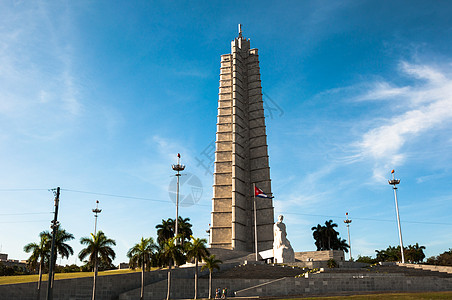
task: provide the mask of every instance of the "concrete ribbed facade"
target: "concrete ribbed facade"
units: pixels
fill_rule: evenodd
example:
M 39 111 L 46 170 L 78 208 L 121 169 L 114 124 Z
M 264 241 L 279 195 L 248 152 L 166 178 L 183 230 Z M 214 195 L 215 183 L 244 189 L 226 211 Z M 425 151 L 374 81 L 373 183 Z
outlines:
M 253 182 L 267 194 L 271 196 L 271 185 L 264 110 L 263 106 L 258 53 L 258 49 L 250 49 L 250 40 L 244 39 L 240 32 L 238 37 L 231 42 L 231 54 L 221 55 L 220 83 L 219 92 L 213 195 L 213 203 L 211 219 L 211 247 L 254 252 L 254 244 Z M 257 211 L 258 251 L 272 249 L 274 216 L 272 199 L 257 198 Z

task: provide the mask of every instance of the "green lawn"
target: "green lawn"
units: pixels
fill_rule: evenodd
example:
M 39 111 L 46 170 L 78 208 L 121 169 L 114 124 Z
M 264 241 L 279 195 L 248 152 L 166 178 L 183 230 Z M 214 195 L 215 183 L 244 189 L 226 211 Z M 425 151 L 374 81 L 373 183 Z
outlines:
M 0 276 L 0 285 L 9 284 L 21 283 L 32 282 L 37 282 L 39 277 L 38 275 L 20 275 L 18 276 Z M 74 278 L 89 277 L 93 277 L 93 272 L 76 272 L 72 273 L 55 273 L 55 280 L 64 279 Z M 99 276 L 102 276 L 120 274 L 137 272 L 141 271 L 139 269 L 133 270 L 126 269 L 124 270 L 117 270 L 103 271 L 98 273 Z M 43 283 L 44 281 L 45 283 L 48 279 L 47 273 L 42 276 Z
M 452 292 L 424 292 L 420 293 L 392 293 L 365 295 L 343 296 L 321 297 L 298 298 L 284 299 L 279 300 L 298 300 L 296 299 L 304 300 L 308 299 L 323 300 L 341 300 L 345 299 L 362 300 L 379 300 L 383 299 L 388 300 L 405 300 L 426 299 L 430 299 L 434 300 L 439 299 L 452 299 Z

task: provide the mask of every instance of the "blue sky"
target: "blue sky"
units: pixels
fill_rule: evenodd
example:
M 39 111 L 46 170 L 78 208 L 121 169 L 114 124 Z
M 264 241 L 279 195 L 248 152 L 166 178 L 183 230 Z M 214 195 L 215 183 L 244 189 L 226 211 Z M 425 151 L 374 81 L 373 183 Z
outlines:
M 78 240 L 93 231 L 95 200 L 101 201 L 98 228 L 117 241 L 115 263 L 126 261 L 126 251 L 143 236 L 156 236 L 155 226 L 163 219 L 175 216 L 175 207 L 168 192 L 173 173 L 170 167 L 180 151 L 189 178 L 199 178 L 203 189 L 197 204 L 180 208 L 181 215 L 192 220 L 195 236 L 206 238 L 210 219 L 212 188 L 212 169 L 204 169 L 198 162 L 207 163 L 210 157 L 209 147 L 215 139 L 220 55 L 230 52 L 230 41 L 237 36 L 237 24 L 242 23 L 244 34 L 259 51 L 262 83 L 267 107 L 267 129 L 275 213 L 285 215 L 289 239 L 296 251 L 316 250 L 310 228 L 331 219 L 338 224 L 341 237 L 346 238 L 345 212 L 351 216 L 352 255 L 375 255 L 374 250 L 398 244 L 393 192 L 387 181 L 393 168 L 401 182 L 398 192 L 404 244 L 425 244 L 427 256 L 436 255 L 452 248 L 452 184 L 452 38 L 451 3 L 443 1 L 289 1 L 277 4 L 270 1 L 142 1 L 65 1 L 55 2 L 3 1 L 0 5 L 0 188 L 0 250 L 15 259 L 25 259 L 29 256 L 21 250 L 25 244 L 37 240 L 39 232 L 49 228 L 53 207 L 53 195 L 48 189 L 61 186 L 59 219 L 63 227 L 77 237 L 71 244 L 77 254 L 81 248 Z M 182 193 L 190 193 L 190 182 L 182 187 Z M 68 262 L 81 263 L 73 255 Z

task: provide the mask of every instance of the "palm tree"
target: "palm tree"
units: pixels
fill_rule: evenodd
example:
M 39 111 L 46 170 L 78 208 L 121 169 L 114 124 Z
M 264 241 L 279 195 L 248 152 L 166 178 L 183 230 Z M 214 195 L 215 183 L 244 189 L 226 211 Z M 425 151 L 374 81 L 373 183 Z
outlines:
M 313 232 L 313 239 L 314 237 L 316 248 L 317 246 L 317 251 L 323 250 L 324 246 L 323 241 L 323 235 L 324 227 L 319 224 L 315 227 L 310 228 Z
M 171 277 L 171 273 L 172 265 L 176 262 L 181 259 L 181 256 L 183 256 L 183 250 L 181 246 L 176 244 L 175 242 L 176 238 L 171 238 L 167 240 L 166 240 L 163 246 L 163 249 L 162 254 L 163 258 L 168 264 L 168 276 L 167 283 L 168 281 L 167 292 L 167 298 L 165 299 L 169 300 L 170 299 Z
M 174 220 L 170 218 L 166 220 L 162 219 L 162 223 L 157 225 L 156 224 L 157 234 L 157 240 L 158 244 L 162 246 L 167 240 L 173 238 L 174 236 Z
M 74 238 L 73 234 L 70 233 L 65 230 L 58 227 L 56 232 L 55 243 L 55 254 L 53 262 L 52 262 L 54 266 L 56 262 L 58 254 L 60 254 L 62 258 L 67 258 L 74 253 L 73 248 L 65 242 L 75 239 Z M 42 236 L 46 236 L 49 243 L 49 249 L 52 238 L 52 234 L 48 231 L 44 231 L 39 234 Z M 52 288 L 53 286 L 55 272 L 53 272 L 52 281 Z
M 190 242 L 186 243 L 186 254 L 188 259 L 194 258 L 195 262 L 195 276 L 194 299 L 197 299 L 198 283 L 198 261 L 203 259 L 209 256 L 210 254 L 206 247 L 207 241 L 206 239 L 195 238 L 191 235 L 192 241 L 193 242 Z
M 48 241 L 48 237 L 44 235 L 41 235 L 39 244 L 35 243 L 30 243 L 24 246 L 24 250 L 26 253 L 33 252 L 27 262 L 32 266 L 36 266 L 37 262 L 39 261 L 39 275 L 37 291 L 37 299 L 39 300 L 41 287 L 43 266 L 46 260 L 49 260 L 49 252 L 50 250 Z
M 192 224 L 189 223 L 190 219 L 191 218 L 182 218 L 180 215 L 178 218 L 178 233 L 180 236 L 180 238 L 182 246 L 183 246 L 186 240 L 188 240 L 187 241 L 191 239 L 193 233 L 191 229 L 192 225 Z
M 332 246 L 332 250 L 341 250 L 347 253 L 348 253 L 349 250 L 347 249 L 350 247 L 345 239 L 337 238 L 333 240 Z
M 204 259 L 205 263 L 206 264 L 201 267 L 201 271 L 208 269 L 209 271 L 209 299 L 213 298 L 212 297 L 212 273 L 214 269 L 218 269 L 219 271 L 220 267 L 219 264 L 223 263 L 222 262 L 221 260 L 217 260 L 215 257 L 215 255 L 212 255 Z
M 325 237 L 328 242 L 328 249 L 325 250 L 331 250 L 332 248 L 332 240 L 337 239 L 338 234 L 339 234 L 334 228 L 339 226 L 335 223 L 333 223 L 333 220 L 330 220 L 325 222 L 325 226 L 324 233 Z
M 98 272 L 98 265 L 99 261 L 111 264 L 113 259 L 115 258 L 115 251 L 110 247 L 116 245 L 115 241 L 106 237 L 102 231 L 98 231 L 96 235 L 92 234 L 91 233 L 91 237 L 85 237 L 81 238 L 80 243 L 87 246 L 79 252 L 79 259 L 83 260 L 89 255 L 88 262 L 94 266 L 94 274 L 93 289 L 92 300 L 95 300 L 96 287 L 96 283 Z
M 140 299 L 142 300 L 144 295 L 144 285 L 145 267 L 147 270 L 150 266 L 152 256 L 157 247 L 154 242 L 152 237 L 146 239 L 142 237 L 140 243 L 138 243 L 128 251 L 127 256 L 129 259 L 129 263 L 132 268 L 134 268 L 138 265 L 142 266 L 141 267 L 141 294 Z
M 163 245 L 165 241 L 169 239 L 174 237 L 175 233 L 175 219 L 169 218 L 166 220 L 162 219 L 162 223 L 157 225 L 156 224 L 157 234 L 157 241 L 159 245 Z M 191 229 L 192 225 L 193 224 L 189 224 L 190 218 L 182 218 L 180 215 L 178 218 L 178 229 L 179 239 L 182 245 L 184 244 L 186 240 L 190 240 L 190 238 L 193 233 Z
M 415 263 L 418 263 L 422 261 L 425 257 L 423 250 L 426 249 L 425 246 L 421 246 L 417 243 L 414 245 L 409 245 L 405 250 L 405 257 L 406 255 L 408 261 Z

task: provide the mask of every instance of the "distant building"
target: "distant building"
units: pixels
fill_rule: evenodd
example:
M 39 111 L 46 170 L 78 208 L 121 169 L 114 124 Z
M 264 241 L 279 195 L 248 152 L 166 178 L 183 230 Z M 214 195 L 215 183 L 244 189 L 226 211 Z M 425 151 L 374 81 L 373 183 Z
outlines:
M 8 257 L 8 254 L 2 253 L 0 253 L 0 261 L 7 261 Z
M 129 269 L 129 264 L 127 263 L 120 263 L 119 266 L 120 271 L 122 269 Z
M 22 261 L 16 260 L 8 259 L 8 254 L 2 253 L 0 253 L 0 263 L 5 266 L 10 267 L 12 267 L 17 266 L 18 268 L 25 269 L 27 268 L 27 261 L 25 260 L 20 260 Z

